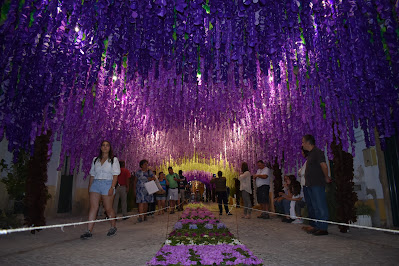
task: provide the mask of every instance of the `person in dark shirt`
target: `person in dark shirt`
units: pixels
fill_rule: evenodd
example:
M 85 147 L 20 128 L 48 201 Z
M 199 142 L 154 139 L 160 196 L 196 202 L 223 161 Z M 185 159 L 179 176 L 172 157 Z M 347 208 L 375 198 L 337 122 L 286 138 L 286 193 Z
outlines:
M 183 210 L 183 206 L 185 202 L 186 196 L 185 198 L 186 193 L 186 189 L 188 185 L 188 183 L 186 179 L 182 174 L 183 174 L 182 170 L 179 170 L 179 179 L 180 181 L 178 182 L 179 188 L 178 186 L 179 191 L 178 206 L 179 206 L 178 210 L 181 211 Z M 181 202 L 181 206 L 180 204 Z
M 314 214 L 316 219 L 321 220 L 328 220 L 329 215 L 326 198 L 325 187 L 326 183 L 330 183 L 332 181 L 328 175 L 328 169 L 325 158 L 324 152 L 315 146 L 315 138 L 311 135 L 305 135 L 302 139 L 302 145 L 303 149 L 309 152 L 308 154 L 306 167 L 305 174 L 305 183 L 309 193 L 309 197 L 314 210 Z M 316 222 L 315 227 L 307 230 L 307 232 L 317 236 L 328 235 L 328 224 L 321 222 Z
M 115 196 L 113 206 L 116 215 L 118 211 L 119 199 L 121 200 L 122 214 L 123 216 L 127 216 L 127 194 L 129 190 L 129 187 L 131 174 L 129 170 L 125 168 L 125 161 L 120 160 L 122 161 L 118 162 L 120 163 L 121 172 L 119 176 L 118 177 L 118 184 L 116 187 L 115 192 Z M 125 220 L 130 218 L 126 217 L 122 219 Z
M 211 181 L 212 184 L 215 184 L 216 188 L 216 193 L 219 207 L 220 215 L 222 215 L 223 209 L 222 203 L 223 205 L 224 203 L 225 210 L 227 215 L 232 215 L 229 211 L 228 204 L 227 195 L 226 178 L 222 176 L 222 172 L 220 170 L 218 173 L 218 178 L 213 178 Z
M 240 208 L 241 193 L 240 188 L 240 180 L 239 182 L 238 178 L 234 178 L 235 189 L 236 201 L 236 207 L 239 208 Z

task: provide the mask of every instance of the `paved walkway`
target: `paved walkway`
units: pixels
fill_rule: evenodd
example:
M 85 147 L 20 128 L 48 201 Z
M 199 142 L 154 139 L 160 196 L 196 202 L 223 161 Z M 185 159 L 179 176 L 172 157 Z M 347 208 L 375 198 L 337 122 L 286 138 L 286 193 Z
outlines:
M 109 223 L 101 223 L 96 225 L 94 230 L 93 239 L 84 241 L 79 239 L 80 234 L 85 230 L 84 226 L 71 227 L 63 228 L 64 232 L 59 229 L 44 230 L 33 235 L 29 232 L 0 236 L 0 265 L 91 265 L 95 264 L 106 265 L 145 265 L 160 248 L 166 238 L 168 222 L 168 215 L 152 217 L 147 222 L 139 223 L 133 218 L 125 221 L 118 222 L 118 234 L 113 237 L 106 237 Z M 314 237 L 305 233 L 300 230 L 300 225 L 287 224 L 283 223 L 277 218 L 266 220 L 255 219 L 245 220 L 240 218 L 242 209 L 233 210 L 234 216 L 221 216 L 221 220 L 228 226 L 231 232 L 237 236 L 238 227 L 238 238 L 252 250 L 254 254 L 263 259 L 266 265 L 307 265 L 311 264 L 346 265 L 399 265 L 399 235 L 393 235 L 384 233 L 355 229 L 346 234 L 339 233 L 337 227 L 331 227 L 329 236 Z M 67 219 L 55 219 L 48 222 L 51 224 L 79 221 L 86 219 L 74 217 Z M 169 216 L 169 233 L 178 218 L 179 213 Z M 216 205 L 210 205 L 209 209 L 216 211 Z

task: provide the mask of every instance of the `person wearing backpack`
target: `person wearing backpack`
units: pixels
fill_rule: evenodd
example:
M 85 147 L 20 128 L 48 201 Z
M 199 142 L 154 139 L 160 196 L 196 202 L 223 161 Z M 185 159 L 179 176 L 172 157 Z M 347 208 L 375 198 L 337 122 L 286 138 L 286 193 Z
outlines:
M 121 172 L 118 158 L 114 157 L 113 151 L 109 141 L 103 141 L 100 148 L 99 155 L 93 158 L 90 173 L 90 177 L 88 189 L 90 201 L 90 207 L 88 220 L 93 221 L 96 219 L 100 201 L 101 199 L 107 214 L 111 219 L 116 217 L 113 207 L 113 201 L 115 193 L 115 187 L 117 183 L 118 176 Z M 94 227 L 94 223 L 89 223 L 86 232 L 79 237 L 82 239 L 90 239 L 92 236 L 92 232 Z M 106 235 L 111 236 L 115 235 L 117 230 L 116 225 L 116 220 L 112 219 L 111 221 L 111 227 Z

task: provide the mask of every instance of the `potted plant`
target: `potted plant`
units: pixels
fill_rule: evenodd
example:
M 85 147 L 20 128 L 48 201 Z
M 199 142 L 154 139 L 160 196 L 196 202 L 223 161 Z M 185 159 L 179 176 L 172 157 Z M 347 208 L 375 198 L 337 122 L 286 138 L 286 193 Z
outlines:
M 372 226 L 372 221 L 371 216 L 373 215 L 374 211 L 374 209 L 370 206 L 362 202 L 361 202 L 357 204 L 356 209 L 357 218 L 357 222 L 353 224 L 364 226 Z

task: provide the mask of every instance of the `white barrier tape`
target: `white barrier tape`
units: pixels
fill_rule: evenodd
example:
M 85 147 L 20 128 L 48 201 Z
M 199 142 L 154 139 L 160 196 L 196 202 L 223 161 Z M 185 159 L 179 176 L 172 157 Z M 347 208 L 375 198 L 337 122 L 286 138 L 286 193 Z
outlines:
M 124 216 L 112 218 L 94 220 L 92 221 L 76 222 L 72 223 L 60 224 L 53 225 L 25 227 L 20 228 L 8 229 L 0 229 L 0 235 L 4 235 L 18 232 L 22 232 L 35 230 L 39 230 L 55 228 L 60 228 L 64 232 L 63 228 L 66 227 L 71 226 L 82 225 L 92 223 L 98 223 L 108 221 L 117 220 L 127 218 L 136 217 L 141 215 L 145 215 L 155 213 L 169 208 L 171 207 L 166 207 L 161 209 L 154 211 L 138 214 Z M 175 206 L 177 207 L 181 205 L 182 203 L 178 205 Z
M 232 210 L 233 210 L 236 205 L 227 205 L 230 206 L 234 206 L 230 209 L 229 210 L 228 214 L 230 214 Z M 224 204 L 221 204 L 220 205 L 222 205 L 222 209 L 224 206 Z M 219 205 L 218 203 L 218 207 Z M 220 211 L 219 212 L 220 214 Z
M 334 225 L 337 225 L 351 227 L 363 229 L 367 229 L 372 230 L 386 232 L 390 233 L 399 234 L 399 230 L 381 228 L 377 227 L 362 226 L 360 225 L 343 223 L 330 221 L 326 220 L 322 220 L 309 218 L 304 217 L 296 216 L 297 219 L 301 219 L 310 221 L 326 223 Z M 269 214 L 273 214 L 281 216 L 290 216 L 286 214 L 277 213 L 275 212 L 265 211 L 257 209 L 241 206 L 241 208 L 245 208 L 247 209 L 256 211 Z M 236 204 L 232 205 L 228 205 L 231 206 L 236 207 Z
M 138 214 L 119 217 L 89 221 L 61 224 L 42 226 L 30 227 L 26 227 L 11 229 L 0 229 L 0 235 L 4 235 L 19 232 L 48 229 L 53 228 L 61 228 L 62 232 L 64 227 L 72 226 L 81 225 L 92 223 L 96 223 L 127 218 L 136 217 L 141 215 L 145 215 L 158 212 L 167 209 L 171 207 L 166 207 L 161 209 L 154 211 Z M 342 223 L 325 220 L 321 220 L 303 217 L 298 216 L 296 218 L 310 221 L 326 223 L 336 225 L 372 230 L 386 232 L 390 233 L 399 234 L 399 230 L 388 229 L 376 227 L 371 227 L 352 224 Z M 243 208 L 264 213 L 272 214 L 282 216 L 287 216 L 286 214 L 282 214 L 273 212 L 260 210 L 252 208 L 241 206 Z M 232 208 L 229 212 L 234 208 L 236 208 L 236 204 L 228 206 L 232 206 Z M 184 203 L 175 206 L 177 207 Z

